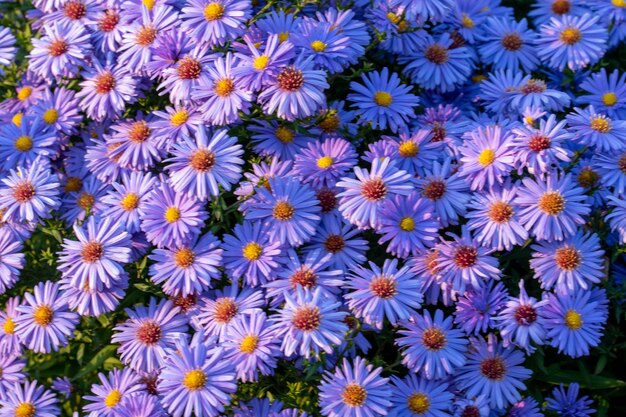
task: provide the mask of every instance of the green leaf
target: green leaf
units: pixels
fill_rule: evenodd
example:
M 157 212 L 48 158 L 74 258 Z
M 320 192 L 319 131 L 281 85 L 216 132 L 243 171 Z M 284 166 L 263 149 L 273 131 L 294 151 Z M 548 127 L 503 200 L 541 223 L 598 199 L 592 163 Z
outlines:
M 581 378 L 581 373 L 576 371 L 559 370 L 555 372 L 551 372 L 548 374 L 540 374 L 536 375 L 536 379 L 553 384 L 560 384 L 579 383 L 581 387 L 591 389 L 626 388 L 626 382 L 618 379 L 596 375 L 589 375 L 588 378 Z
M 100 368 L 105 362 L 109 358 L 113 357 L 118 347 L 113 345 L 108 345 L 99 351 L 74 377 L 75 380 L 79 379 L 92 372 Z

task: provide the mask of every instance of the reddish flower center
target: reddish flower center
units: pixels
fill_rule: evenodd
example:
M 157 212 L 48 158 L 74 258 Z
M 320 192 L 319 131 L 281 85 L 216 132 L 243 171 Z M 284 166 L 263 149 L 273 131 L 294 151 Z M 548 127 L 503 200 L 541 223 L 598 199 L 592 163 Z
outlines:
M 190 294 L 186 296 L 178 295 L 171 298 L 174 305 L 178 307 L 184 312 L 188 311 L 195 306 L 196 302 L 196 294 Z
M 384 182 L 381 178 L 374 178 L 364 182 L 361 188 L 361 193 L 364 197 L 370 201 L 378 201 L 382 199 L 386 196 L 387 192 L 387 188 Z
M 97 94 L 105 94 L 111 91 L 115 88 L 116 82 L 115 78 L 111 71 L 105 71 L 95 77 L 95 89 Z
M 292 289 L 296 289 L 298 284 L 305 288 L 314 288 L 318 277 L 313 270 L 305 266 L 301 266 L 301 268 L 293 273 L 290 277 L 290 281 Z
M 511 205 L 503 201 L 497 201 L 492 203 L 489 209 L 488 216 L 493 222 L 501 224 L 509 221 L 514 213 L 513 209 Z
M 146 26 L 142 26 L 136 33 L 135 41 L 139 46 L 146 47 L 150 45 L 155 41 L 157 33 L 157 29 L 152 26 L 148 25 Z
M 285 68 L 279 73 L 277 77 L 278 87 L 283 90 L 292 92 L 299 90 L 303 86 L 304 82 L 303 72 L 295 67 L 291 66 Z
M 516 32 L 512 32 L 507 34 L 502 38 L 501 43 L 504 48 L 509 51 L 516 51 L 520 49 L 523 45 L 523 41 L 520 35 Z
M 111 10 L 106 10 L 104 15 L 99 19 L 98 24 L 99 29 L 103 32 L 109 32 L 113 31 L 116 27 L 120 20 L 119 15 L 115 11 Z
M 439 142 L 444 140 L 447 134 L 446 130 L 444 126 L 438 122 L 434 122 L 431 131 L 433 138 L 432 137 L 432 142 Z
M 193 153 L 193 154 L 190 158 L 190 166 L 195 170 L 201 172 L 206 172 L 212 169 L 215 164 L 216 160 L 215 153 L 207 149 L 200 149 Z
M 427 198 L 433 201 L 437 201 L 443 197 L 446 191 L 446 184 L 441 180 L 432 180 L 425 185 L 422 194 Z
M 141 380 L 146 387 L 146 391 L 151 395 L 158 395 L 157 385 L 158 381 L 158 377 L 157 375 L 145 374 L 141 379 Z
M 238 311 L 238 307 L 233 298 L 228 297 L 218 298 L 215 303 L 214 318 L 218 323 L 225 324 L 230 322 L 236 315 Z
M 351 407 L 361 407 L 365 402 L 367 398 L 367 392 L 364 387 L 357 383 L 348 383 L 342 393 L 342 399 L 345 404 Z
M 557 249 L 555 252 L 554 258 L 557 265 L 560 269 L 567 271 L 572 271 L 578 268 L 582 262 L 582 258 L 579 251 L 570 246 L 564 246 Z
M 531 137 L 528 144 L 529 149 L 536 153 L 546 150 L 550 148 L 551 144 L 551 139 L 547 136 L 540 134 L 536 134 Z
M 619 169 L 622 173 L 626 174 L 626 153 L 625 153 L 621 155 L 617 163 L 617 165 Z
M 560 40 L 565 44 L 570 46 L 575 44 L 582 40 L 582 32 L 577 28 L 573 27 L 569 27 L 561 32 L 560 36 Z
M 447 341 L 444 334 L 440 328 L 430 327 L 423 331 L 422 336 L 422 343 L 428 350 L 433 351 L 437 351 L 441 349 L 445 346 Z
M 93 263 L 101 259 L 104 255 L 104 247 L 101 243 L 94 241 L 90 241 L 84 245 L 81 254 L 82 259 L 87 263 Z
M 183 268 L 187 268 L 193 265 L 195 258 L 195 254 L 193 250 L 189 248 L 184 248 L 177 251 L 174 256 L 175 263 L 178 267 Z
M 65 41 L 61 40 L 55 40 L 48 46 L 49 54 L 50 55 L 54 57 L 57 57 L 62 55 L 66 53 L 69 49 L 68 45 Z
M 474 406 L 470 405 L 467 405 L 463 410 L 460 416 L 461 417 L 481 417 L 481 414 L 478 408 Z
M 435 64 L 441 65 L 447 62 L 449 58 L 448 50 L 444 47 L 438 44 L 434 44 L 426 49 L 425 54 L 426 59 Z
M 326 133 L 332 133 L 337 131 L 340 126 L 340 120 L 337 114 L 330 114 L 326 116 L 318 123 L 318 127 Z
M 80 1 L 74 0 L 75 1 L 70 1 L 65 4 L 64 11 L 65 15 L 70 19 L 74 20 L 78 20 L 84 17 L 87 11 L 87 7 Z
M 334 234 L 330 234 L 324 242 L 324 246 L 327 251 L 331 253 L 335 254 L 341 251 L 345 246 L 345 242 L 342 236 Z
M 384 275 L 376 277 L 371 281 L 370 285 L 370 289 L 374 295 L 380 298 L 389 299 L 397 294 L 396 284 L 394 280 Z
M 95 202 L 95 197 L 91 194 L 86 192 L 82 192 L 84 193 L 81 193 L 77 200 L 77 206 L 86 211 L 90 210 L 93 206 Z
M 161 338 L 162 334 L 161 327 L 155 322 L 150 320 L 142 323 L 139 327 L 137 331 L 137 337 L 139 341 L 145 344 L 150 345 L 157 343 Z
M 521 305 L 515 310 L 514 317 L 518 324 L 523 325 L 529 325 L 535 322 L 537 318 L 537 311 L 533 306 L 529 305 Z
M 569 13 L 571 6 L 570 0 L 554 0 L 551 7 L 553 13 L 557 15 L 561 15 Z
M 202 68 L 200 62 L 189 56 L 187 56 L 178 61 L 178 66 L 177 70 L 179 78 L 184 80 L 195 79 L 199 78 Z
M 304 306 L 297 309 L 294 313 L 292 317 L 292 323 L 295 328 L 302 331 L 312 331 L 318 329 L 321 323 L 321 315 L 319 307 L 312 307 Z
M 506 366 L 503 360 L 497 356 L 493 358 L 488 358 L 483 360 L 480 365 L 480 371 L 482 375 L 489 379 L 496 380 L 501 380 L 505 376 L 506 372 Z
M 559 214 L 564 210 L 565 206 L 565 200 L 559 192 L 546 192 L 539 198 L 538 205 L 539 209 L 545 213 L 549 215 L 555 216 Z
M 35 187 L 29 181 L 25 180 L 18 183 L 13 189 L 13 196 L 17 203 L 24 203 L 31 200 L 35 196 L 36 192 Z
M 336 194 L 331 190 L 327 188 L 323 188 L 316 192 L 316 197 L 320 203 L 321 208 L 323 213 L 328 213 L 335 209 L 337 205 L 337 201 Z
M 150 133 L 150 129 L 145 121 L 137 121 L 132 123 L 128 131 L 128 136 L 129 140 L 135 143 L 142 143 L 146 141 L 149 137 Z
M 432 276 L 433 275 L 437 275 L 439 272 L 438 252 L 437 250 L 433 250 L 426 257 L 424 262 L 426 267 Z
M 456 252 L 454 257 L 454 261 L 457 266 L 461 268 L 468 268 L 473 266 L 477 263 L 478 257 L 478 253 L 476 248 L 471 246 L 461 246 Z
M 530 79 L 525 85 L 520 88 L 520 92 L 525 95 L 533 93 L 541 93 L 546 91 L 547 87 L 544 81 L 534 79 Z

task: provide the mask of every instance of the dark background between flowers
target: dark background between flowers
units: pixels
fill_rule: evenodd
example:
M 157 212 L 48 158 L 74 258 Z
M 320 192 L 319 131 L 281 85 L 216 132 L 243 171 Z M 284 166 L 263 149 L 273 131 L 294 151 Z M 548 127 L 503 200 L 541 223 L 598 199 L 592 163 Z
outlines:
M 527 381 L 528 393 L 541 403 L 559 383 L 579 382 L 582 393 L 592 397 L 599 417 L 626 415 L 626 307 L 626 278 L 614 271 L 616 263 L 622 263 L 626 247 L 605 245 L 609 277 L 603 284 L 610 298 L 610 314 L 601 345 L 593 349 L 588 357 L 573 359 L 559 354 L 551 347 L 539 347 L 535 353 L 527 358 L 525 366 L 533 370 L 532 380 Z M 166 297 L 159 287 L 150 282 L 148 275 L 149 260 L 145 257 L 127 267 L 131 281 L 125 298 L 114 312 L 94 318 L 83 317 L 69 345 L 53 354 L 36 354 L 27 351 L 27 371 L 31 378 L 48 385 L 57 377 L 68 376 L 77 389 L 62 405 L 63 413 L 68 416 L 85 405 L 80 396 L 90 392 L 91 384 L 98 382 L 97 374 L 122 366 L 116 353 L 117 345 L 111 344 L 112 328 L 127 318 L 124 308 L 147 301 L 151 296 Z M 319 366 L 314 363 L 305 364 L 304 370 L 297 370 L 291 362 L 281 361 L 274 377 L 262 377 L 258 382 L 241 384 L 233 403 L 261 396 L 280 399 L 288 407 L 297 407 L 317 417 L 317 388 L 321 375 Z M 3 309 L 7 298 L 32 290 L 36 283 L 43 280 L 56 280 L 60 277 L 56 265 L 63 238 L 72 238 L 72 233 L 60 220 L 52 219 L 39 226 L 33 236 L 25 245 L 26 265 L 16 286 L 0 297 Z M 14 97 L 16 82 L 27 66 L 26 56 L 32 47 L 30 42 L 33 32 L 25 16 L 27 10 L 32 9 L 30 1 L 0 2 L 0 25 L 12 29 L 20 48 L 15 62 L 4 70 L 5 74 L 0 80 L 0 99 Z M 499 253 L 500 265 L 504 272 L 503 281 L 512 294 L 518 294 L 517 282 L 526 278 L 531 295 L 540 296 L 540 290 L 529 269 L 530 249 L 527 245 L 507 253 Z M 381 333 L 367 335 L 373 347 L 367 357 L 374 365 L 384 367 L 386 376 L 406 373 L 394 343 L 394 330 L 388 325 Z M 221 237 L 242 219 L 232 192 L 224 192 L 219 198 L 210 202 L 208 208 L 211 215 L 204 229 Z M 328 79 L 332 87 L 327 92 L 329 101 L 346 97 L 349 81 L 369 70 L 389 65 L 387 58 L 370 46 L 366 55 L 357 65 Z M 622 45 L 606 55 L 596 66 L 626 71 L 626 45 Z M 147 111 L 164 108 L 168 98 L 154 93 L 134 104 L 124 115 L 133 115 L 138 110 Z M 251 152 L 250 137 L 243 125 L 230 131 L 246 149 L 246 168 L 260 159 Z M 371 242 L 368 258 L 381 265 L 387 255 L 376 242 L 378 237 L 367 231 L 364 236 Z M 528 0 L 504 0 L 502 4 L 514 7 L 517 20 L 526 17 L 532 2 Z M 603 239 L 607 232 L 601 213 L 595 213 L 589 224 Z M 362 141 L 360 150 L 380 136 L 362 127 L 356 137 Z M 315 0 L 291 1 L 292 8 L 314 7 Z M 257 107 L 244 120 L 265 117 Z M 78 81 L 68 79 L 64 84 L 69 88 L 78 90 Z

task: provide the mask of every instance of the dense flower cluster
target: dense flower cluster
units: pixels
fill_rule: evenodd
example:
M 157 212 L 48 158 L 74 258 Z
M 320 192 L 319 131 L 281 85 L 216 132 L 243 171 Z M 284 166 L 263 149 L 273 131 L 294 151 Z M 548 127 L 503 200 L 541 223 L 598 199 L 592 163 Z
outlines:
M 499 0 L 345 0 L 310 2 L 231 0 L 34 0 L 24 16 L 18 3 L 0 3 L 2 10 L 20 15 L 34 35 L 24 42 L 11 27 L 0 28 L 0 65 L 17 80 L 0 104 L 0 290 L 4 307 L 0 315 L 0 417 L 54 417 L 66 412 L 92 417 L 306 417 L 412 417 L 587 416 L 595 410 L 576 382 L 542 394 L 527 390 L 545 352 L 561 358 L 583 358 L 599 346 L 610 315 L 607 291 L 622 282 L 618 247 L 626 243 L 626 76 L 601 61 L 626 39 L 625 1 L 535 0 L 526 18 Z M 37 371 L 46 354 L 65 355 L 79 361 L 104 336 L 106 346 L 80 373 L 70 365 L 56 375 Z M 31 248 L 56 244 L 47 276 L 33 274 Z M 309 401 L 282 403 L 286 397 L 274 390 L 284 373 L 292 373 L 291 389 L 309 392 Z M 98 373 L 83 392 L 80 380 Z

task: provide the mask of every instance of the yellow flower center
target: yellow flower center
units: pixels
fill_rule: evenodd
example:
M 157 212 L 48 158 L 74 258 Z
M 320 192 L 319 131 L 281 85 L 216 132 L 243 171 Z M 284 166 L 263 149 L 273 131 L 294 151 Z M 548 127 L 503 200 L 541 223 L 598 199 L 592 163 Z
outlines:
M 613 7 L 614 6 L 620 8 L 626 8 L 626 1 L 624 0 L 612 0 Z
M 240 351 L 244 353 L 251 354 L 255 351 L 258 345 L 258 337 L 253 335 L 247 335 L 242 341 L 240 345 Z
M 367 398 L 367 392 L 360 384 L 356 383 L 347 384 L 342 393 L 343 402 L 347 405 L 351 407 L 358 407 L 362 406 L 365 402 Z
M 168 208 L 167 208 L 164 215 L 165 219 L 168 223 L 173 223 L 177 221 L 181 218 L 181 214 L 179 209 L 175 207 L 170 207 Z
M 15 409 L 15 417 L 34 417 L 36 413 L 36 408 L 34 404 L 29 402 L 25 402 L 18 404 L 16 408 Z
M 602 97 L 602 101 L 604 105 L 609 107 L 613 106 L 617 103 L 618 99 L 616 94 L 612 92 L 607 92 L 609 93 L 605 93 Z
M 32 149 L 33 145 L 32 138 L 28 136 L 24 135 L 17 138 L 15 142 L 15 147 L 18 151 L 25 152 L 29 151 Z
M 218 96 L 223 97 L 227 97 L 235 91 L 235 86 L 233 80 L 228 78 L 224 78 L 215 82 L 215 92 Z
M 105 397 L 104 402 L 105 406 L 108 408 L 112 408 L 116 406 L 121 400 L 122 396 L 121 392 L 115 389 L 114 389 Z
M 418 146 L 415 142 L 411 141 L 406 141 L 402 143 L 401 143 L 398 149 L 399 154 L 404 157 L 414 157 L 418 154 L 419 150 Z
M 44 122 L 48 124 L 52 124 L 56 123 L 59 117 L 58 112 L 56 109 L 52 108 L 50 109 L 49 109 L 43 114 L 43 118 Z
M 289 37 L 289 33 L 287 32 L 282 32 L 277 35 L 281 43 L 286 41 Z
M 405 217 L 401 220 L 400 225 L 401 230 L 409 232 L 414 230 L 415 228 L 415 222 L 413 218 L 406 216 L 408 217 Z
M 195 254 L 193 250 L 189 248 L 182 248 L 175 253 L 174 258 L 176 265 L 181 268 L 187 268 L 193 265 L 195 258 Z
M 572 309 L 566 312 L 565 318 L 565 322 L 568 328 L 572 330 L 577 330 L 581 328 L 583 324 L 582 318 L 580 314 L 574 310 Z
M 129 193 L 124 196 L 120 202 L 121 207 L 126 211 L 131 211 L 137 208 L 139 203 L 139 196 L 135 193 Z
M 196 391 L 202 389 L 205 385 L 207 381 L 207 377 L 205 373 L 200 369 L 196 369 L 188 372 L 185 376 L 183 381 L 183 385 L 190 391 Z
M 264 70 L 267 66 L 270 58 L 264 55 L 260 55 L 253 60 L 253 68 L 259 71 Z
M 466 14 L 465 13 L 462 17 L 461 22 L 463 27 L 470 29 L 474 28 L 475 24 L 471 18 Z
M 392 104 L 393 100 L 392 95 L 387 92 L 381 91 L 379 91 L 375 93 L 374 97 L 374 101 L 377 105 L 381 106 L 386 107 L 390 106 Z
M 327 46 L 324 42 L 317 40 L 315 41 L 313 41 L 310 45 L 314 52 L 323 52 L 325 51 Z
M 255 242 L 251 242 L 244 246 L 242 251 L 243 253 L 244 258 L 245 258 L 250 261 L 255 261 L 259 259 L 262 253 L 262 246 L 259 244 Z
M 80 178 L 76 177 L 68 177 L 65 186 L 65 191 L 69 193 L 70 192 L 77 192 L 81 190 L 82 186 L 82 181 Z
M 486 167 L 490 165 L 495 161 L 496 157 L 494 150 L 490 149 L 485 149 L 479 154 L 478 159 L 479 164 L 485 167 Z
M 19 100 L 23 101 L 27 99 L 31 96 L 32 92 L 32 88 L 27 86 L 18 91 L 17 96 Z
M 581 31 L 577 28 L 573 27 L 569 27 L 562 31 L 560 35 L 561 41 L 567 45 L 573 45 L 577 43 L 582 40 L 582 35 Z
M 386 16 L 391 23 L 397 24 L 401 21 L 401 17 L 392 12 L 388 12 Z
M 283 126 L 281 126 L 276 129 L 275 134 L 275 135 L 282 143 L 287 144 L 293 142 L 295 136 L 294 132 L 287 128 Z
M 33 321 L 39 326 L 43 327 L 47 326 L 52 322 L 53 318 L 53 311 L 49 306 L 45 305 L 41 305 L 34 309 L 33 317 Z
M 151 12 L 155 4 L 155 0 L 142 0 L 143 5 Z
M 609 119 L 605 116 L 596 116 L 591 119 L 590 123 L 590 127 L 594 130 L 595 130 L 601 133 L 607 133 L 611 131 L 611 126 L 610 119 Z
M 214 21 L 220 19 L 223 15 L 225 10 L 222 4 L 218 2 L 212 2 L 207 5 L 204 9 L 204 16 L 207 21 Z
M 273 209 L 273 217 L 278 220 L 285 221 L 289 220 L 293 217 L 295 213 L 295 209 L 289 202 L 285 201 L 278 201 Z
M 410 395 L 407 401 L 408 409 L 412 412 L 418 414 L 423 414 L 430 409 L 430 402 L 428 396 L 422 393 L 414 393 Z
M 538 202 L 538 206 L 540 210 L 549 215 L 555 216 L 559 214 L 564 210 L 565 206 L 565 200 L 559 192 L 550 191 L 543 194 L 540 198 Z
M 317 164 L 318 168 L 322 169 L 326 169 L 330 167 L 331 167 L 334 162 L 333 158 L 329 156 L 323 156 L 317 160 Z
M 4 333 L 9 334 L 14 334 L 15 330 L 15 324 L 13 320 L 10 318 L 8 316 L 3 326 L 3 329 Z
M 188 120 L 189 116 L 186 110 L 179 110 L 171 116 L 170 120 L 171 124 L 175 126 L 179 126 L 183 124 Z
M 12 118 L 12 120 L 13 124 L 19 127 L 21 127 L 22 117 L 23 117 L 23 113 L 16 113 Z
M 479 83 L 488 80 L 488 77 L 482 74 L 477 74 L 472 76 L 472 81 L 475 83 Z

